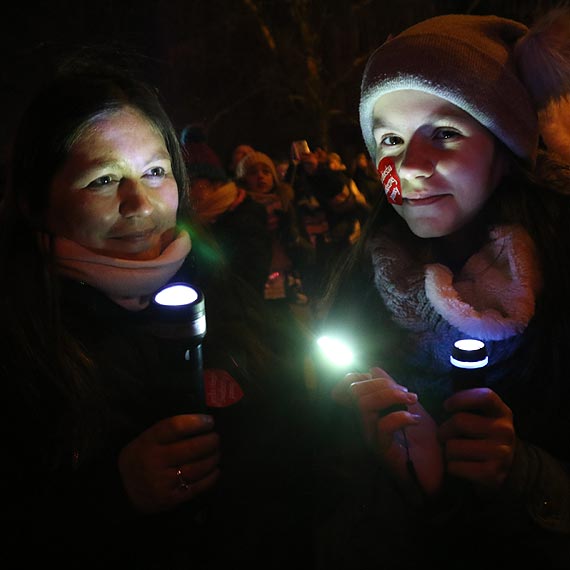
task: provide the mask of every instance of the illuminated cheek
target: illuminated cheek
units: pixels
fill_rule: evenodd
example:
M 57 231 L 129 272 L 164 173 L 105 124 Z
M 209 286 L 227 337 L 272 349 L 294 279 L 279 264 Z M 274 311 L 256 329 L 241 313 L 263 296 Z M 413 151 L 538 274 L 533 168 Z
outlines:
M 159 198 L 155 203 L 155 209 L 161 213 L 163 217 L 176 218 L 176 215 L 179 203 L 178 191 L 175 185 L 170 191 L 162 193 Z M 195 202 L 204 200 L 209 192 L 202 189 L 196 189 L 196 192 L 191 192 L 190 197 L 191 201 Z

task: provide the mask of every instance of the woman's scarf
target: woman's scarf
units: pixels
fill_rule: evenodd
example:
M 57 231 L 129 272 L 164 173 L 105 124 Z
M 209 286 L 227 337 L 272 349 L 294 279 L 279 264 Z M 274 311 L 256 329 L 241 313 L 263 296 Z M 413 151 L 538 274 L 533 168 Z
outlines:
M 147 307 L 153 294 L 173 277 L 182 265 L 191 249 L 190 235 L 185 231 L 180 231 L 177 237 L 154 259 L 141 261 L 115 258 L 97 254 L 73 241 L 58 236 L 52 239 L 52 250 L 59 273 L 76 281 L 85 283 L 103 292 L 116 303 L 131 311 L 138 311 Z

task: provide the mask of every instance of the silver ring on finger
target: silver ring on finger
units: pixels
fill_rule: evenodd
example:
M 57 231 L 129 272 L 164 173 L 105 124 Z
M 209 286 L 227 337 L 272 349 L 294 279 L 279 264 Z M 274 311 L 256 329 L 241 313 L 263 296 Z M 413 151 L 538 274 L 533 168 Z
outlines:
M 182 473 L 181 468 L 178 468 L 176 474 L 176 475 L 178 479 L 178 488 L 183 491 L 187 491 L 191 486 L 190 482 L 185 479 Z

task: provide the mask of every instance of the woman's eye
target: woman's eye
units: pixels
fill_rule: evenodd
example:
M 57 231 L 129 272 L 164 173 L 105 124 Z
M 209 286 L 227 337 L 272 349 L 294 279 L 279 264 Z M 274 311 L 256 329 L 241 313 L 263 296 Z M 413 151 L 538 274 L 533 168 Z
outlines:
M 113 181 L 112 177 L 108 175 L 104 175 L 104 176 L 99 177 L 94 180 L 87 185 L 88 188 L 98 189 L 99 188 L 107 186 L 113 183 Z
M 162 167 L 156 167 L 149 169 L 146 174 L 146 176 L 148 176 L 152 178 L 162 178 L 166 176 L 166 170 Z
M 400 137 L 396 135 L 388 135 L 381 138 L 380 144 L 386 146 L 395 146 L 399 145 L 403 143 L 403 139 Z

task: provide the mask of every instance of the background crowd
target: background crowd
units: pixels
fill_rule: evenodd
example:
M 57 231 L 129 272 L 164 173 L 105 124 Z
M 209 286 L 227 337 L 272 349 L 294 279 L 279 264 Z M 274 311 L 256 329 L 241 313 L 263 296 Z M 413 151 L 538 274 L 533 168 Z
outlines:
M 191 186 L 190 199 L 200 220 L 216 239 L 233 271 L 239 274 L 264 301 L 273 316 L 282 326 L 284 346 L 293 346 L 296 354 L 310 358 L 314 346 L 313 331 L 319 320 L 320 300 L 336 262 L 354 246 L 374 205 L 383 192 L 379 175 L 367 153 L 361 152 L 346 165 L 340 154 L 317 145 L 311 149 L 306 141 L 294 141 L 282 154 L 272 157 L 261 149 L 246 143 L 237 143 L 228 157 L 221 157 L 209 143 L 201 125 L 186 125 L 180 136 Z

